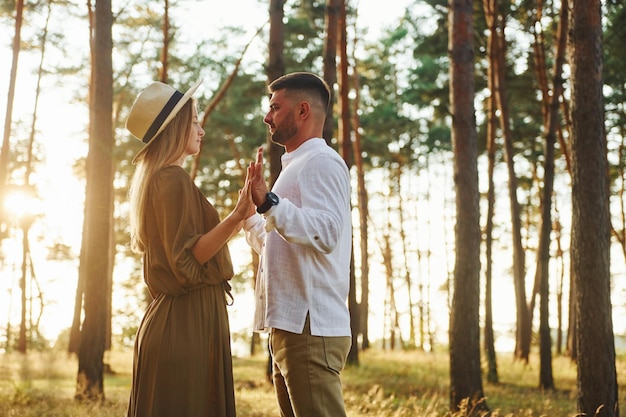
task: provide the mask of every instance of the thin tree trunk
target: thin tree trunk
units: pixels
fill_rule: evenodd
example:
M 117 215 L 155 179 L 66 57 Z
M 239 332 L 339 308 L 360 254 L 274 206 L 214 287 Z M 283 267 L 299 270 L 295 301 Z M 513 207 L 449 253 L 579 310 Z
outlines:
M 562 69 L 565 59 L 565 55 L 568 24 L 568 0 L 562 0 L 557 35 L 556 57 L 553 68 L 552 92 L 546 127 L 547 132 L 545 140 L 544 159 L 544 175 L 542 201 L 542 212 L 536 272 L 540 276 L 535 280 L 540 283 L 540 329 L 539 333 L 540 341 L 540 377 L 539 386 L 543 389 L 554 389 L 554 381 L 552 371 L 551 339 L 549 321 L 549 286 L 550 236 L 552 229 L 552 199 L 554 180 L 554 151 L 559 123 L 559 100 L 562 90 Z
M 269 35 L 269 44 L 268 49 L 269 53 L 267 69 L 267 74 L 268 84 L 285 73 L 284 48 L 285 29 L 283 24 L 285 0 L 270 0 L 269 11 L 269 20 L 270 24 Z M 283 148 L 279 145 L 272 143 L 269 132 L 266 139 L 266 150 L 268 154 L 269 166 L 269 187 L 273 186 L 279 175 L 282 168 L 281 157 L 283 153 Z M 272 358 L 269 353 L 266 370 L 266 376 L 268 380 L 272 381 Z
M 498 383 L 498 377 L 493 326 L 492 283 L 492 273 L 493 259 L 492 255 L 493 245 L 493 222 L 495 202 L 495 189 L 494 178 L 497 117 L 496 113 L 497 105 L 495 94 L 491 94 L 488 100 L 487 142 L 488 172 L 487 212 L 485 234 L 486 257 L 485 276 L 485 316 L 484 339 L 484 348 L 487 359 L 487 381 L 491 383 Z M 487 41 L 487 46 L 489 65 L 487 71 L 487 85 L 489 91 L 494 91 L 497 64 L 495 48 L 497 44 L 497 37 L 496 10 L 497 4 L 495 0 L 483 0 L 483 6 L 489 33 Z
M 402 249 L 404 273 L 404 277 L 408 301 L 409 327 L 409 338 L 407 342 L 407 347 L 414 348 L 416 347 L 415 316 L 413 312 L 414 302 L 413 298 L 411 269 L 408 262 L 411 257 L 409 253 L 408 244 L 405 229 L 405 220 L 404 213 L 406 209 L 403 198 L 402 182 L 402 164 L 398 164 L 396 178 L 396 185 L 398 200 L 398 208 L 400 244 Z M 419 346 L 423 348 L 423 343 Z M 423 335 L 423 331 L 419 334 Z
M 170 38 L 169 29 L 170 25 L 169 18 L 169 0 L 164 0 L 164 11 L 162 27 L 162 34 L 163 42 L 161 54 L 161 67 L 159 71 L 160 76 L 159 77 L 160 81 L 167 84 L 169 81 L 169 50 Z
M 368 323 L 369 305 L 369 265 L 368 222 L 369 213 L 368 206 L 368 197 L 367 190 L 365 186 L 365 173 L 363 161 L 360 130 L 360 121 L 358 113 L 360 102 L 359 62 L 356 56 L 358 37 L 354 36 L 353 41 L 352 55 L 353 67 L 352 83 L 354 94 L 352 110 L 353 142 L 354 162 L 356 170 L 357 192 L 357 200 L 359 216 L 360 256 L 360 268 L 361 272 L 360 281 L 361 296 L 359 306 L 359 328 L 358 332 L 361 336 L 361 349 L 364 350 L 368 349 L 370 344 L 369 339 Z
M 79 256 L 79 267 L 77 285 L 75 293 L 73 319 L 70 333 L 68 351 L 70 353 L 79 353 L 82 336 L 81 331 L 82 315 L 84 304 L 85 289 L 87 272 L 86 249 L 84 242 L 81 246 Z M 89 27 L 89 46 L 93 49 L 94 41 L 94 27 L 95 23 L 94 10 L 91 0 L 87 0 L 87 11 Z M 88 225 L 86 221 L 88 208 L 88 203 L 86 200 L 84 210 L 84 217 L 82 231 L 83 243 L 88 233 Z M 93 50 L 90 57 L 90 65 L 92 73 L 92 79 L 95 65 L 95 60 Z M 90 109 L 93 104 L 93 90 L 91 87 L 92 80 L 90 80 L 90 90 L 89 103 Z M 90 181 L 86 182 L 86 196 L 92 193 L 91 189 L 92 185 Z
M 338 135 L 339 151 L 349 170 L 353 163 L 353 154 L 350 123 L 352 116 L 349 97 L 350 81 L 348 74 L 347 43 L 346 10 L 345 0 L 327 0 L 327 24 L 329 33 L 331 27 L 336 25 L 336 44 L 335 55 L 339 51 L 340 61 L 338 76 L 338 101 L 340 112 L 338 119 Z M 348 301 L 352 339 L 351 347 L 347 359 L 347 363 L 353 365 L 359 365 L 358 345 L 359 325 L 359 306 L 357 302 L 354 246 L 351 251 L 350 272 L 350 286 Z M 334 126 L 332 108 L 329 108 L 324 129 L 327 143 L 332 136 Z M 331 71 L 337 80 L 337 70 L 335 65 L 333 72 L 330 67 L 325 69 L 324 73 L 327 83 L 332 79 Z M 328 39 L 329 49 L 325 55 L 325 62 L 331 63 L 335 61 L 331 57 L 330 39 Z M 336 24 L 331 23 L 334 18 Z
M 12 116 L 18 65 L 18 60 L 21 48 L 21 29 L 23 21 L 23 16 L 24 0 L 17 0 L 15 4 L 16 10 L 12 57 L 6 108 L 4 130 L 3 139 L 0 154 L 0 201 L 4 201 L 4 196 L 6 192 L 8 172 L 8 166 L 10 159 L 10 144 L 12 120 Z M 6 221 L 3 216 L 0 210 L 0 227 L 1 229 Z
M 525 286 L 525 255 L 521 233 L 521 210 L 517 195 L 518 184 L 514 164 L 514 154 L 513 139 L 509 120 L 510 116 L 505 81 L 506 64 L 505 55 L 506 44 L 504 22 L 504 15 L 499 16 L 502 21 L 496 40 L 496 45 L 493 50 L 496 55 L 497 65 L 494 69 L 496 75 L 494 79 L 495 83 L 493 93 L 495 94 L 500 112 L 500 123 L 503 134 L 505 155 L 508 171 L 508 187 L 511 219 L 513 255 L 513 274 L 517 314 L 516 331 L 516 340 L 515 357 L 528 363 L 531 335 L 531 323 L 529 318 Z
M 429 239 L 426 246 L 426 265 L 427 271 L 425 275 L 426 279 L 424 285 L 424 279 L 420 279 L 419 290 L 420 306 L 419 304 L 420 324 L 420 347 L 426 350 L 433 351 L 435 344 L 435 337 L 433 333 L 431 298 L 431 284 L 433 275 L 432 270 L 432 266 L 433 260 L 431 246 L 432 248 L 432 225 L 429 215 L 427 221 Z M 430 158 L 427 155 L 427 160 L 426 164 L 428 180 L 427 185 L 427 192 L 425 198 L 428 203 L 428 211 L 430 214 L 432 199 L 431 186 L 434 182 L 430 182 L 431 166 Z M 419 213 L 415 215 L 419 216 Z
M 22 255 L 21 276 L 19 285 L 21 297 L 21 317 L 18 340 L 18 352 L 25 354 L 27 351 L 27 325 L 26 327 L 27 319 L 27 286 L 26 288 L 27 277 L 28 241 L 29 224 L 25 224 L 22 228 Z
M 27 284 L 28 268 L 30 257 L 30 247 L 28 234 L 33 221 L 33 214 L 26 209 L 20 221 L 20 226 L 23 235 L 22 254 L 22 272 L 20 281 L 21 301 L 21 319 L 18 342 L 18 351 L 26 354 L 28 341 L 32 338 L 32 334 L 34 330 L 32 316 L 32 291 L 30 291 L 31 296 L 30 300 L 27 297 Z M 43 65 L 45 57 L 45 49 L 47 42 L 48 25 L 50 20 L 51 8 L 51 2 L 48 2 L 46 19 L 41 38 L 41 52 L 37 75 L 37 80 L 35 94 L 35 99 L 27 149 L 26 163 L 23 186 L 26 192 L 30 192 L 31 187 L 30 180 L 30 176 L 32 172 L 33 150 L 35 140 L 38 106 L 41 88 L 41 80 L 43 76 Z M 26 316 L 27 310 L 30 314 L 29 326 L 26 325 Z M 31 337 L 27 339 L 27 327 Z M 40 312 L 40 316 L 43 311 L 43 303 Z M 31 274 L 31 279 L 34 280 L 34 274 Z M 28 307 L 28 301 L 30 301 L 30 309 Z M 31 261 L 30 270 L 33 270 Z
M 326 0 L 325 15 L 325 23 L 326 35 L 324 40 L 323 57 L 323 77 L 331 89 L 331 101 L 327 111 L 327 115 L 323 130 L 323 137 L 329 145 L 331 145 L 335 130 L 335 124 L 334 105 L 336 100 L 334 87 L 338 80 L 337 69 L 337 60 L 338 48 L 341 48 L 341 44 L 340 32 L 342 31 L 340 19 L 341 7 L 342 0 Z M 341 124 L 342 111 L 337 121 Z M 338 88 L 342 88 L 341 83 Z
M 392 351 L 396 346 L 396 341 L 399 337 L 402 342 L 402 337 L 400 332 L 398 314 L 395 296 L 393 256 L 390 233 L 392 229 L 391 219 L 391 202 L 390 195 L 392 195 L 392 184 L 389 184 L 390 192 L 386 199 L 387 201 L 387 220 L 380 245 L 383 259 L 383 265 L 385 269 L 386 285 L 386 320 L 389 326 L 389 346 Z
M 284 14 L 284 6 L 285 0 L 270 0 L 269 13 L 270 19 L 269 42 L 269 55 L 267 69 L 267 73 L 268 83 L 285 74 L 284 49 L 284 45 L 285 31 L 283 22 Z M 281 156 L 283 153 L 283 148 L 279 145 L 272 143 L 269 134 L 266 141 L 270 169 L 269 180 L 270 185 L 274 184 L 281 170 Z
M 619 222 L 616 221 L 612 222 L 612 234 L 621 246 L 623 256 L 626 262 L 626 167 L 623 163 L 614 168 L 616 169 L 618 178 L 614 179 L 617 185 L 619 179 L 620 186 L 617 191 L 617 201 L 618 201 L 616 210 L 618 213 Z M 620 128 L 621 134 L 620 133 L 621 140 L 617 152 L 617 160 L 622 161 L 626 161 L 626 127 L 622 124 Z M 624 107 L 621 105 L 621 117 L 625 117 Z M 626 94 L 626 89 L 623 85 L 621 89 L 621 94 Z M 619 228 L 615 226 L 619 224 Z
M 557 307 L 557 330 L 556 351 L 557 355 L 561 355 L 563 351 L 563 291 L 565 279 L 565 264 L 563 247 L 562 242 L 562 226 L 560 220 L 558 207 L 557 208 L 555 200 L 555 215 L 556 215 L 554 232 L 555 234 L 555 241 L 557 246 L 556 259 L 559 265 L 558 272 L 556 292 L 557 302 L 556 309 Z

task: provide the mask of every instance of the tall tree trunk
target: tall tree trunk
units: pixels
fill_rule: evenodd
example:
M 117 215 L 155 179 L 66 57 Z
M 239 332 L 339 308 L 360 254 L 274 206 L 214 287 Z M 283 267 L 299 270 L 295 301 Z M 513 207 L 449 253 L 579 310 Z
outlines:
M 433 331 L 431 299 L 431 285 L 433 276 L 432 269 L 433 258 L 431 249 L 432 245 L 432 226 L 430 216 L 427 219 L 428 235 L 428 240 L 425 251 L 426 263 L 426 273 L 420 279 L 418 292 L 419 296 L 419 302 L 418 306 L 419 316 L 419 334 L 420 340 L 419 345 L 422 350 L 434 351 L 435 339 Z M 434 181 L 430 181 L 431 170 L 432 164 L 428 155 L 426 159 L 427 191 L 424 197 L 428 204 L 427 212 L 431 214 L 431 207 L 432 197 L 431 187 Z M 418 262 L 421 266 L 421 261 L 423 250 L 418 250 Z M 421 214 L 417 213 L 416 218 Z M 442 238 L 440 235 L 436 239 Z
M 350 81 L 348 74 L 347 41 L 346 10 L 345 0 L 327 0 L 327 19 L 328 33 L 332 25 L 331 20 L 336 19 L 336 45 L 335 54 L 339 53 L 339 72 L 335 64 L 335 79 L 338 79 L 338 102 L 340 110 L 338 120 L 338 135 L 339 151 L 349 170 L 353 163 L 353 153 L 351 135 L 351 120 L 352 116 L 349 97 Z M 350 272 L 350 286 L 348 301 L 352 339 L 351 347 L 347 359 L 347 363 L 353 365 L 359 365 L 358 344 L 359 326 L 359 307 L 356 295 L 356 283 L 354 246 L 351 251 Z M 328 108 L 330 114 L 327 115 L 325 126 L 325 134 L 331 134 L 324 138 L 328 141 L 332 134 L 333 123 L 329 124 L 333 119 L 332 109 Z M 329 73 L 333 71 L 329 68 L 325 69 L 325 77 L 327 82 L 332 78 Z M 332 62 L 331 57 L 325 55 L 325 61 Z
M 353 41 L 352 56 L 353 70 L 351 79 L 354 93 L 353 104 L 351 113 L 351 117 L 353 130 L 353 144 L 354 162 L 356 170 L 357 192 L 357 199 L 359 218 L 359 227 L 360 269 L 361 273 L 360 278 L 360 282 L 359 323 L 359 327 L 358 332 L 361 336 L 361 349 L 365 350 L 369 348 L 368 314 L 369 310 L 369 260 L 368 229 L 368 196 L 365 184 L 365 173 L 362 152 L 360 129 L 360 121 L 358 111 L 360 104 L 359 62 L 355 53 L 357 49 L 358 37 L 354 36 Z
M 169 80 L 169 76 L 168 72 L 169 68 L 169 47 L 170 41 L 169 26 L 169 0 L 164 0 L 164 11 L 162 29 L 163 44 L 162 48 L 161 57 L 161 67 L 159 71 L 159 80 L 162 82 L 167 84 Z
M 541 207 L 542 212 L 537 257 L 536 277 L 535 281 L 539 283 L 540 305 L 540 326 L 539 330 L 540 346 L 540 377 L 539 386 L 543 389 L 554 389 L 554 383 L 552 371 L 552 347 L 549 322 L 549 285 L 550 237 L 552 229 L 552 199 L 554 180 L 554 156 L 557 131 L 559 127 L 559 101 L 563 87 L 562 82 L 562 69 L 565 59 L 565 53 L 567 36 L 568 0 L 562 0 L 557 32 L 557 43 L 553 70 L 552 93 L 548 108 L 544 154 L 544 174 Z
M 269 13 L 270 22 L 269 39 L 269 56 L 267 70 L 268 83 L 285 74 L 284 50 L 284 38 L 285 38 L 283 21 L 284 15 L 284 6 L 285 0 L 270 0 Z M 279 145 L 272 143 L 268 133 L 267 140 L 267 146 L 270 171 L 269 179 L 270 185 L 274 184 L 281 170 L 281 156 L 283 152 L 283 148 Z
M 622 163 L 614 167 L 616 173 L 615 184 L 620 187 L 616 190 L 617 201 L 614 208 L 617 214 L 612 222 L 612 235 L 620 245 L 625 262 L 626 260 L 626 164 Z M 618 161 L 626 161 L 626 126 L 623 123 L 619 128 L 619 134 L 621 141 L 618 147 L 616 156 Z M 625 105 L 621 105 L 619 109 L 619 114 L 622 118 L 626 117 Z M 620 93 L 622 96 L 626 95 L 626 88 L 623 84 L 620 88 Z
M 284 6 L 285 0 L 270 0 L 269 11 L 269 19 L 270 23 L 269 36 L 269 54 L 267 70 L 267 74 L 268 84 L 281 76 L 285 73 L 284 50 L 284 45 L 285 31 L 283 22 L 284 14 Z M 278 177 L 282 168 L 281 159 L 283 152 L 283 148 L 279 145 L 273 143 L 268 132 L 266 142 L 266 146 L 269 162 L 269 169 L 270 173 L 269 178 L 270 188 L 274 184 Z M 266 378 L 271 381 L 272 375 L 272 358 L 268 353 L 268 360 L 266 370 Z
M 385 271 L 386 294 L 385 299 L 385 315 L 384 319 L 385 325 L 385 330 L 389 325 L 389 349 L 394 350 L 396 346 L 396 340 L 399 338 L 402 345 L 402 337 L 399 326 L 399 316 L 396 303 L 394 279 L 393 254 L 391 239 L 392 226 L 391 219 L 391 196 L 397 193 L 393 177 L 397 175 L 391 171 L 388 186 L 389 191 L 385 198 L 386 204 L 386 221 L 379 244 L 383 260 L 383 264 Z M 383 349 L 385 349 L 385 343 L 386 331 L 383 331 Z
M 493 241 L 493 220 L 495 209 L 495 190 L 494 177 L 497 123 L 497 101 L 493 92 L 488 99 L 487 140 L 488 171 L 487 212 L 485 234 L 486 257 L 485 276 L 485 302 L 484 349 L 487 359 L 487 382 L 498 383 L 498 377 L 493 324 L 492 289 Z M 496 50 L 498 34 L 498 30 L 496 18 L 497 14 L 497 5 L 496 0 L 483 0 L 483 7 L 489 32 L 487 43 L 487 52 L 489 65 L 487 71 L 487 85 L 489 91 L 494 91 L 496 71 L 498 67 Z
M 563 291 L 565 279 L 565 267 L 564 252 L 562 242 L 562 224 L 561 226 L 559 211 L 555 200 L 555 213 L 556 217 L 554 223 L 555 242 L 557 246 L 556 259 L 558 263 L 558 272 L 556 288 L 557 327 L 556 336 L 556 345 L 555 349 L 557 356 L 562 355 L 563 351 Z
M 10 143 L 13 105 L 14 101 L 18 62 L 21 46 L 21 29 L 23 21 L 23 16 L 24 0 L 17 0 L 15 4 L 16 10 L 14 35 L 11 66 L 6 108 L 4 130 L 3 139 L 0 154 L 0 201 L 4 201 L 4 197 L 6 192 L 10 151 Z M 4 210 L 0 210 L 0 232 L 2 232 L 6 222 Z
M 481 240 L 477 162 L 477 144 L 476 123 L 474 114 L 474 91 L 473 0 L 449 0 L 449 33 L 448 48 L 450 55 L 450 106 L 452 117 L 452 142 L 454 157 L 454 178 L 456 195 L 455 260 L 453 290 L 449 329 L 450 363 L 450 409 L 457 412 L 466 400 L 468 415 L 477 415 L 488 408 L 484 398 L 481 378 L 479 308 L 480 298 L 480 244 Z
M 113 170 L 112 155 L 114 142 L 112 120 L 113 85 L 112 70 L 112 24 L 113 20 L 110 0 L 97 0 L 95 6 L 94 34 L 92 48 L 93 63 L 90 87 L 90 123 L 89 150 L 87 158 L 87 190 L 85 204 L 85 219 L 87 232 L 83 239 L 85 257 L 80 261 L 86 263 L 85 269 L 84 318 L 78 357 L 78 371 L 75 398 L 79 400 L 104 400 L 103 373 L 103 357 L 106 346 L 107 302 L 111 300 L 109 292 L 112 267 L 111 251 L 112 237 L 111 211 L 113 196 Z
M 29 323 L 28 330 L 32 340 L 32 335 L 36 328 L 33 324 L 32 315 L 33 311 L 32 302 L 32 288 L 30 292 L 30 309 L 27 305 L 28 301 L 27 294 L 27 272 L 30 268 L 31 274 L 31 283 L 36 280 L 30 252 L 29 236 L 28 236 L 31 225 L 34 220 L 33 214 L 27 208 L 22 215 L 23 216 L 20 220 L 20 227 L 22 231 L 22 273 L 20 281 L 21 301 L 21 319 L 18 342 L 18 351 L 22 353 L 26 353 L 29 340 L 27 340 L 27 321 L 26 317 L 27 309 L 31 316 Z M 24 190 L 29 193 L 31 189 L 30 178 L 33 166 L 33 150 L 35 141 L 39 99 L 41 91 L 41 80 L 44 74 L 45 50 L 47 42 L 48 29 L 50 18 L 52 1 L 47 2 L 47 11 L 45 23 L 41 38 L 41 53 L 38 67 L 35 94 L 35 98 L 28 142 L 23 183 Z M 43 302 L 39 315 L 43 315 Z
M 406 222 L 404 215 L 406 208 L 403 197 L 402 181 L 403 173 L 403 163 L 397 164 L 397 173 L 395 177 L 395 182 L 396 194 L 398 197 L 398 217 L 400 241 L 399 243 L 402 249 L 402 253 L 404 276 L 408 306 L 407 310 L 409 317 L 409 335 L 407 343 L 407 347 L 412 348 L 416 348 L 416 340 L 414 307 L 412 278 L 411 269 L 409 265 L 409 259 L 413 258 L 409 252 L 407 238 L 404 226 Z M 420 327 L 421 342 L 419 347 L 423 349 L 423 327 Z M 419 304 L 424 306 L 424 299 L 422 298 Z M 420 288 L 422 287 L 420 282 Z M 423 310 L 421 316 L 423 316 Z
M 331 89 L 331 101 L 327 110 L 327 115 L 323 130 L 323 137 L 329 145 L 331 145 L 335 130 L 334 105 L 336 101 L 335 92 L 335 87 L 338 78 L 337 71 L 337 53 L 340 46 L 340 33 L 341 29 L 340 14 L 340 4 L 344 0 L 326 0 L 325 13 L 325 21 L 326 35 L 324 40 L 323 57 L 323 77 Z
M 525 286 L 525 252 L 522 242 L 521 227 L 521 210 L 517 195 L 518 183 L 514 163 L 514 150 L 505 80 L 506 66 L 505 54 L 506 50 L 505 27 L 505 16 L 499 13 L 497 17 L 499 29 L 495 32 L 498 36 L 493 40 L 496 44 L 492 50 L 496 56 L 493 62 L 497 64 L 494 69 L 495 73 L 493 94 L 495 94 L 500 112 L 500 123 L 503 134 L 504 144 L 504 153 L 508 170 L 508 187 L 510 206 L 513 255 L 513 276 L 515 293 L 517 317 L 516 322 L 516 338 L 515 357 L 527 362 L 529 357 L 531 334 L 531 323 L 529 318 Z
M 619 222 L 615 221 L 612 225 L 612 233 L 620 245 L 625 262 L 626 260 L 626 164 L 623 163 L 618 165 L 617 169 L 620 187 L 617 192 L 617 206 Z M 617 157 L 619 161 L 626 161 L 626 133 L 624 127 L 622 125 L 621 142 L 618 148 Z M 626 94 L 626 91 L 622 91 L 622 94 Z M 619 224 L 619 229 L 617 228 L 616 224 Z M 621 117 L 624 117 L 623 112 Z
M 21 306 L 20 325 L 18 339 L 18 352 L 25 354 L 27 351 L 27 288 L 26 284 L 27 280 L 27 262 L 29 254 L 28 251 L 28 237 L 29 225 L 24 225 L 22 228 L 22 254 L 21 277 L 19 283 L 21 299 Z
M 578 338 L 577 333 L 577 321 L 576 298 L 576 271 L 570 261 L 570 287 L 568 299 L 569 299 L 568 313 L 568 334 L 566 342 L 566 353 L 574 363 L 577 361 L 578 353 L 577 340 Z
M 82 336 L 81 332 L 82 314 L 84 305 L 85 285 L 87 273 L 86 250 L 85 240 L 88 232 L 88 225 L 86 221 L 88 208 L 87 201 L 84 208 L 84 219 L 82 229 L 83 242 L 81 245 L 79 256 L 79 267 L 77 285 L 75 293 L 74 303 L 73 319 L 70 331 L 68 353 L 79 353 L 80 345 Z M 93 48 L 94 42 L 94 29 L 95 21 L 93 4 L 91 0 L 87 0 L 87 11 L 89 27 L 89 44 L 92 49 L 90 56 L 90 63 L 93 79 L 93 73 L 95 65 Z M 89 106 L 91 111 L 93 100 L 93 90 L 90 86 Z M 93 185 L 87 180 L 86 189 L 86 195 L 91 194 L 90 187 Z M 94 81 L 90 79 L 90 84 Z
M 610 223 L 607 148 L 604 123 L 602 60 L 602 17 L 600 0 L 571 0 L 569 45 L 571 72 L 572 166 L 572 228 L 571 261 L 575 272 L 576 290 L 578 364 L 577 391 L 578 413 L 602 417 L 619 416 L 618 389 L 615 362 L 615 348 L 610 291 Z

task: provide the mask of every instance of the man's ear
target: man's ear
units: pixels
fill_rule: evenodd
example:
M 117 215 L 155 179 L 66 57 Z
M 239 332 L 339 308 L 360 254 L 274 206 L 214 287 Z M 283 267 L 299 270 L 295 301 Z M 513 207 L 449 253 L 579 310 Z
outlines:
M 308 116 L 310 113 L 311 109 L 309 103 L 305 101 L 304 101 L 300 103 L 299 108 L 299 115 L 308 117 Z

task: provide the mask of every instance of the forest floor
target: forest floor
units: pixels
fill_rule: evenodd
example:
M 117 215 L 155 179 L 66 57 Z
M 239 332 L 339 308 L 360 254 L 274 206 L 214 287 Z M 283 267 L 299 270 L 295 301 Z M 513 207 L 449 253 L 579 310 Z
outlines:
M 106 361 L 112 371 L 105 376 L 105 401 L 101 403 L 79 403 L 73 400 L 77 368 L 77 359 L 58 352 L 0 355 L 0 417 L 125 417 L 130 386 L 131 352 L 115 352 L 107 354 Z M 447 352 L 427 353 L 416 351 L 386 351 L 372 349 L 360 353 L 359 365 L 349 367 L 343 372 L 344 394 L 349 417 L 376 417 L 380 416 L 407 417 L 454 416 L 448 412 L 449 384 L 448 361 Z M 556 389 L 545 391 L 538 389 L 539 373 L 538 358 L 532 357 L 528 365 L 515 361 L 507 354 L 498 356 L 499 384 L 484 383 L 485 400 L 493 416 L 530 417 L 548 416 L 553 417 L 572 417 L 576 415 L 576 367 L 568 358 L 555 357 L 553 361 L 553 373 Z M 266 356 L 258 356 L 234 359 L 238 417 L 266 417 L 278 415 L 272 387 L 265 377 Z M 617 361 L 617 377 L 626 375 L 626 358 L 622 356 Z M 619 402 L 626 405 L 626 388 L 623 384 L 620 388 Z

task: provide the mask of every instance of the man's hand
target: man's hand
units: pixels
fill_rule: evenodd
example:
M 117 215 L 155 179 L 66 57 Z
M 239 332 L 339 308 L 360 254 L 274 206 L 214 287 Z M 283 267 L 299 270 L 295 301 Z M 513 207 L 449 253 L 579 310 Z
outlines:
M 264 175 L 263 158 L 263 147 L 260 147 L 257 152 L 255 161 L 251 162 L 248 168 L 248 177 L 250 178 L 252 198 L 253 202 L 257 206 L 261 205 L 265 200 L 265 196 L 268 191 Z

